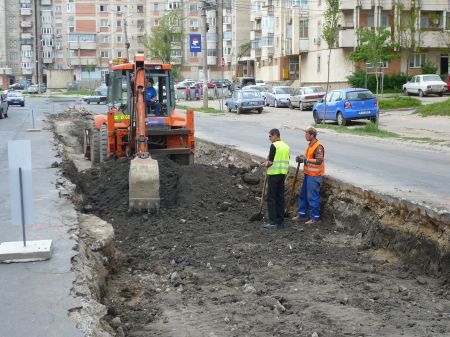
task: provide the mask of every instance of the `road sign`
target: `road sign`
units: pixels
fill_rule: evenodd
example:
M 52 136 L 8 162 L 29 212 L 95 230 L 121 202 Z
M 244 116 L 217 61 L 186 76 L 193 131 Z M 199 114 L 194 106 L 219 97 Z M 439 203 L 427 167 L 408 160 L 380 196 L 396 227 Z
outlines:
M 190 34 L 190 52 L 201 52 L 201 34 Z

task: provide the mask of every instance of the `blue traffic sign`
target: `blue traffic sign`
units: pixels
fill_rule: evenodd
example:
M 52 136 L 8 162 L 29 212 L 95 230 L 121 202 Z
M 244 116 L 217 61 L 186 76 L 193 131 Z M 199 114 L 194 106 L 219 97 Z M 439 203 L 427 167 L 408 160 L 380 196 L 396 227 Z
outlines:
M 201 52 L 201 34 L 190 34 L 190 52 Z

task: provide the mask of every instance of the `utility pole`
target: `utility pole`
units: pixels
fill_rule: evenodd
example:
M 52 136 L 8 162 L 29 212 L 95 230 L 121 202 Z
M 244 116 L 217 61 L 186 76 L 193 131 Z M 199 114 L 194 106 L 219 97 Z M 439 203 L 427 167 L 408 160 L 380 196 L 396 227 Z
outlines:
M 130 44 L 128 40 L 127 29 L 127 21 L 125 17 L 124 20 L 124 31 L 125 39 L 126 57 L 128 62 L 130 61 L 129 56 L 129 52 Z
M 208 108 L 208 75 L 207 52 L 207 17 L 206 12 L 207 8 L 207 4 L 205 0 L 203 0 L 202 3 L 202 13 L 201 15 L 203 20 L 202 29 L 202 39 L 203 51 L 202 49 L 203 57 L 203 108 Z
M 223 4 L 223 0 L 217 0 L 217 11 L 216 9 L 217 17 L 217 31 L 218 35 L 217 42 L 217 56 L 220 63 L 221 69 L 221 75 L 222 83 L 220 101 L 220 108 L 222 112 L 223 110 L 224 88 L 224 68 L 223 45 L 223 8 L 224 8 Z
M 35 66 L 35 81 L 37 85 L 38 83 L 38 91 L 40 90 L 41 74 L 41 66 L 40 61 L 41 63 L 40 46 L 41 41 L 40 38 L 40 27 L 38 19 L 40 16 L 38 12 L 39 10 L 39 5 L 38 0 L 34 0 L 33 8 L 34 12 L 34 44 Z

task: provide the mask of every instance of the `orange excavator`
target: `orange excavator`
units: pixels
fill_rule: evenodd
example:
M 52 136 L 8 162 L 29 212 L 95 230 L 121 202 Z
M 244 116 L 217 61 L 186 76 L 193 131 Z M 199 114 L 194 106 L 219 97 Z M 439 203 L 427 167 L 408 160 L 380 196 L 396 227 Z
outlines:
M 165 155 L 182 165 L 188 165 L 193 164 L 195 147 L 194 136 L 194 118 L 193 111 L 189 110 L 184 113 L 175 112 L 175 95 L 172 71 L 170 64 L 162 64 L 146 63 L 142 54 L 137 54 L 133 62 L 121 60 L 112 65 L 106 79 L 108 90 L 108 111 L 106 115 L 95 115 L 91 127 L 85 129 L 84 140 L 84 155 L 94 164 L 105 161 L 109 158 L 131 157 L 129 175 L 129 211 L 136 210 L 159 211 L 160 204 L 159 187 L 159 171 L 158 162 L 153 158 L 159 155 Z M 146 102 L 146 86 L 151 82 L 155 83 L 156 101 Z

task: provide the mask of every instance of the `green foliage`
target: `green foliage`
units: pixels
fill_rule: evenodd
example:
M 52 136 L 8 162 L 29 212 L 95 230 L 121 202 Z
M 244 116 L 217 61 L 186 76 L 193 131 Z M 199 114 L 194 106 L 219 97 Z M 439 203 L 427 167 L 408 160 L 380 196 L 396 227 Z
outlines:
M 325 0 L 326 4 L 326 9 L 324 13 L 324 19 L 325 21 L 322 27 L 321 36 L 327 43 L 329 49 L 334 48 L 336 44 L 338 37 L 338 23 L 340 16 L 339 4 L 339 0 Z
M 153 27 L 151 35 L 144 36 L 144 45 L 148 52 L 151 58 L 159 60 L 163 63 L 171 63 L 172 51 L 173 47 L 182 47 L 183 37 L 182 23 L 183 19 L 182 12 L 178 10 L 173 10 L 165 14 L 159 21 L 159 25 Z
M 383 62 L 392 60 L 401 56 L 398 52 L 393 52 L 398 46 L 397 44 L 391 41 L 391 32 L 383 27 L 375 29 L 364 27 L 357 30 L 358 39 L 360 43 L 358 50 L 350 54 L 350 59 L 357 62 L 369 63 L 375 66 Z
M 379 106 L 380 110 L 385 110 L 402 108 L 417 107 L 422 105 L 420 99 L 404 96 L 398 96 L 393 98 L 388 98 L 379 100 Z
M 450 99 L 448 99 L 448 100 L 431 104 L 424 105 L 420 107 L 416 110 L 416 112 L 425 117 L 430 116 L 450 116 Z
M 426 62 L 421 66 L 422 74 L 437 74 L 438 67 L 434 64 L 430 62 Z
M 410 79 L 403 73 L 392 75 L 384 75 L 384 91 L 401 92 L 403 84 L 404 84 Z M 355 72 L 348 76 L 347 79 L 352 87 L 359 88 L 364 88 L 365 82 L 365 71 L 359 68 L 357 68 Z M 368 75 L 367 86 L 368 89 L 374 92 L 376 89 L 376 79 L 374 75 Z

